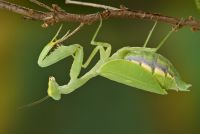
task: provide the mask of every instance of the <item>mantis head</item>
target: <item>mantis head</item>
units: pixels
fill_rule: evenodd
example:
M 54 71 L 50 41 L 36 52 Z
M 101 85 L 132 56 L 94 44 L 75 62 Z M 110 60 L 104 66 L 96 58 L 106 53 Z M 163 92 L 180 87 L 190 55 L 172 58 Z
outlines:
M 48 84 L 48 88 L 47 93 L 48 91 L 48 96 L 52 97 L 54 100 L 60 100 L 61 98 L 61 93 L 59 89 L 59 86 L 56 81 L 54 77 L 50 77 L 49 80 Z

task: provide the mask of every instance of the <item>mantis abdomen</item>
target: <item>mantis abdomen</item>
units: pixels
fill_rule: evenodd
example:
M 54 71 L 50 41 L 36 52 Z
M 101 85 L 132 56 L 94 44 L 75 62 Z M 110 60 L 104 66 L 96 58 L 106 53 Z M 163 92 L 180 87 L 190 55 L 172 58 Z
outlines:
M 162 94 L 166 94 L 166 90 L 170 89 L 178 91 L 187 91 L 187 90 L 191 85 L 186 83 L 182 81 L 179 74 L 176 70 L 175 68 L 170 61 L 161 55 L 149 50 L 148 48 L 146 49 L 137 48 L 131 47 L 131 51 L 127 51 L 127 48 L 123 49 L 118 53 L 119 57 L 116 58 L 116 60 L 112 60 L 107 62 L 107 64 L 103 65 L 99 72 L 100 72 L 100 75 L 109 79 L 125 84 L 130 86 L 135 87 L 152 92 Z

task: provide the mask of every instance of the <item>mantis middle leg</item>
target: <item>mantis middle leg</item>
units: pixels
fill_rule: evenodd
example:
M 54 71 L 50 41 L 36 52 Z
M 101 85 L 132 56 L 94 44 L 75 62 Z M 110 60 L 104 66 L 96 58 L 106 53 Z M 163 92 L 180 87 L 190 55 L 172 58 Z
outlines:
M 103 42 L 99 42 L 95 41 L 96 37 L 97 36 L 99 31 L 102 26 L 102 19 L 100 19 L 100 23 L 95 33 L 94 32 L 94 36 L 92 38 L 91 43 L 90 41 L 91 45 L 97 46 L 96 47 L 92 52 L 88 59 L 82 67 L 85 68 L 88 66 L 91 61 L 98 51 L 100 52 L 100 61 L 104 62 L 104 61 L 110 57 L 111 51 L 111 45 L 109 43 Z

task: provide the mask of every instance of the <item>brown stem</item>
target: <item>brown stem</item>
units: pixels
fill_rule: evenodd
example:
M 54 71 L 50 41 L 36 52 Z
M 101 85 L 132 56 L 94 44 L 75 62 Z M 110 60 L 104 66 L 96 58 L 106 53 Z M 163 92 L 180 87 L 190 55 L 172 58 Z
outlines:
M 55 5 L 54 6 L 54 11 L 45 12 L 39 11 L 25 7 L 1 0 L 0 1 L 0 9 L 3 9 L 20 14 L 24 16 L 38 20 L 44 21 L 46 25 L 47 24 L 52 24 L 60 22 L 77 22 L 87 24 L 89 24 L 99 20 L 101 15 L 102 20 L 103 19 L 114 18 L 121 18 L 138 19 L 142 19 L 167 23 L 173 25 L 173 26 L 178 24 L 179 28 L 184 27 L 190 27 L 194 30 L 200 30 L 200 21 L 198 21 L 191 17 L 189 17 L 186 19 L 181 19 L 163 15 L 155 13 L 151 13 L 135 10 L 127 10 L 124 8 L 120 10 L 104 10 L 103 12 L 91 14 L 74 14 L 66 12 L 59 7 Z M 57 9 L 58 9 L 60 10 L 56 10 Z
M 46 9 L 50 11 L 54 11 L 53 10 L 52 8 L 48 6 L 43 3 L 36 0 L 28 0 L 31 2 L 37 4 L 37 5 Z

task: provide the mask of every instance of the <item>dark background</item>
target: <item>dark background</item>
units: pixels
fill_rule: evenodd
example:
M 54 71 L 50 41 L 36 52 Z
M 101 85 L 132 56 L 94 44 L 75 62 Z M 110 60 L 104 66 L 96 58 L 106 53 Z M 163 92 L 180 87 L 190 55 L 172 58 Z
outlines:
M 68 74 L 72 62 L 72 58 L 66 59 L 54 65 L 47 68 L 40 68 L 37 64 L 37 59 L 43 47 L 49 42 L 56 32 L 60 24 L 44 29 L 39 26 L 43 23 L 36 21 L 24 21 L 21 16 L 7 11 L 0 10 L 0 134 L 84 134 L 162 134 L 199 134 L 200 130 L 199 126 L 200 122 L 200 89 L 200 68 L 200 64 L 199 60 L 200 54 L 200 37 L 200 32 L 193 32 L 188 28 L 184 28 L 173 34 L 159 51 L 163 55 L 169 59 L 175 66 L 185 81 L 193 85 L 190 92 L 177 92 L 169 91 L 169 95 L 163 96 L 132 88 L 109 80 L 101 77 L 97 77 L 91 80 L 85 85 L 69 95 L 63 95 L 61 101 L 55 101 L 51 99 L 36 106 L 19 111 L 16 107 L 29 103 L 46 96 L 48 77 L 52 75 L 56 77 L 59 84 L 66 84 L 69 79 Z M 150 29 L 154 22 L 134 19 L 130 20 L 126 19 L 110 19 L 103 22 L 103 26 L 97 38 L 98 41 L 103 41 L 111 43 L 113 47 L 113 52 L 124 46 L 142 46 Z M 104 0 L 95 0 L 97 1 L 86 0 L 89 1 L 118 7 L 121 4 L 127 5 L 130 9 L 161 13 L 169 16 L 186 18 L 191 15 L 200 19 L 200 13 L 196 8 L 193 0 L 167 0 L 163 1 L 159 0 L 114 0 L 110 1 Z M 96 23 L 85 27 L 78 33 L 69 40 L 65 44 L 80 43 L 84 48 L 86 59 L 93 49 L 89 43 L 98 24 Z M 57 3 L 69 12 L 78 13 L 93 13 L 101 10 L 100 9 L 71 5 L 65 5 L 64 0 L 60 1 L 43 1 L 48 4 Z M 150 41 L 149 47 L 155 47 L 171 28 L 168 24 L 159 23 Z M 42 9 L 26 0 L 9 0 L 12 2 L 38 9 Z M 65 23 L 62 34 L 69 29 L 75 28 L 78 25 L 74 23 Z

